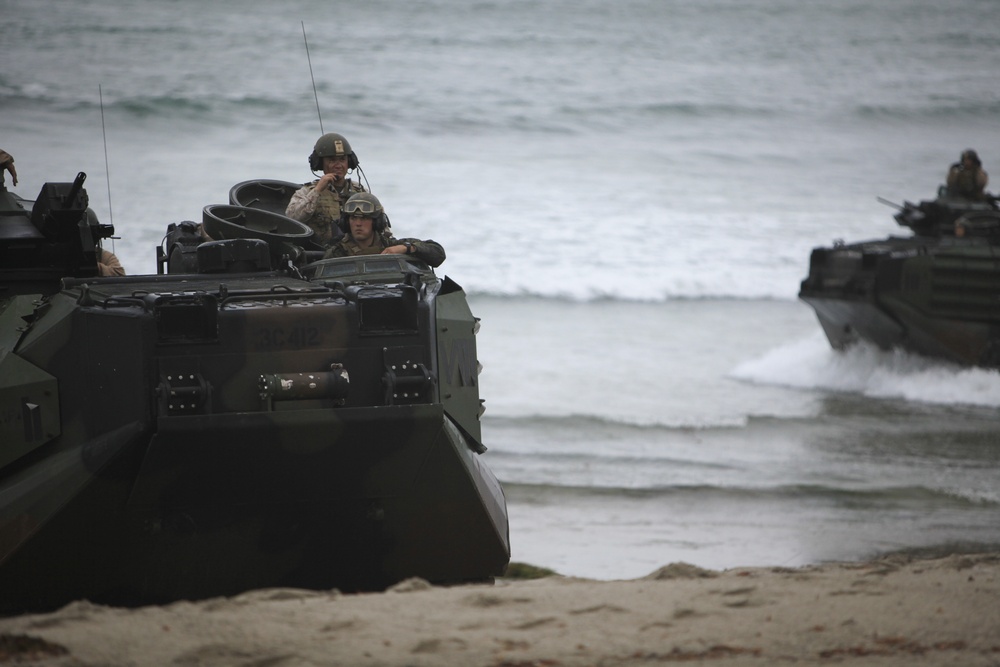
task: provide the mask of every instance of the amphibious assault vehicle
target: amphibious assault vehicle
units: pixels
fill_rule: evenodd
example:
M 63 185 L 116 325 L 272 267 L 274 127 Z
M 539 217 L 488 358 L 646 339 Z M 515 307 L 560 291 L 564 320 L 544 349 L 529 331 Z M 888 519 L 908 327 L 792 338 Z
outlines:
M 504 572 L 510 553 L 505 499 L 500 484 L 482 460 L 476 333 L 479 327 L 460 286 L 409 255 L 378 255 L 320 261 L 309 228 L 264 206 L 218 205 L 204 208 L 202 224 L 215 240 L 206 242 L 194 221 L 171 224 L 156 257 L 157 274 L 99 278 L 96 263 L 99 242 L 114 232 L 90 212 L 82 172 L 73 183 L 46 183 L 33 203 L 3 189 L 0 198 L 0 612 L 50 609 L 80 597 L 107 604 L 137 605 L 229 595 L 266 586 L 375 591 L 412 576 L 438 583 L 488 581 Z M 291 196 L 262 181 L 236 186 L 241 191 Z
M 981 202 L 947 196 L 942 188 L 939 198 L 914 204 L 905 202 L 893 216 L 899 225 L 911 229 L 914 235 L 846 244 L 842 242 L 812 250 L 808 277 L 801 283 L 799 297 L 813 307 L 833 349 L 844 349 L 858 341 L 868 341 L 884 349 L 898 348 L 964 365 L 1000 368 L 1000 212 L 992 196 Z

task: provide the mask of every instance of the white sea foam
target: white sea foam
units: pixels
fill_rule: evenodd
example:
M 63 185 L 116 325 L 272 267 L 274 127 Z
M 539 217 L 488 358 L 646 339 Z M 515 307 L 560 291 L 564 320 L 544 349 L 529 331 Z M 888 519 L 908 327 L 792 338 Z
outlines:
M 841 352 L 831 349 L 822 333 L 817 332 L 809 337 L 778 347 L 755 359 L 740 364 L 732 373 L 733 377 L 751 382 L 801 388 L 853 392 L 877 398 L 897 398 L 928 403 L 1000 407 L 1000 371 L 975 368 L 967 368 L 910 354 L 900 350 L 885 351 L 864 342 Z

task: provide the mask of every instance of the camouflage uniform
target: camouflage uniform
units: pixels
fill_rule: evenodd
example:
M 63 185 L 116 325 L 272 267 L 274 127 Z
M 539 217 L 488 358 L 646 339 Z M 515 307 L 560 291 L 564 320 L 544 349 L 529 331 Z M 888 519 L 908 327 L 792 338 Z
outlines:
M 438 267 L 447 257 L 442 246 L 433 240 L 424 241 L 412 238 L 396 239 L 386 232 L 375 234 L 372 245 L 368 247 L 360 247 L 348 233 L 341 240 L 333 245 L 324 255 L 324 259 L 362 255 L 380 254 L 384 249 L 396 245 L 408 244 L 412 246 L 411 255 L 423 261 L 432 267 Z
M 315 186 L 318 180 L 308 183 L 294 193 L 287 207 L 285 215 L 308 225 L 315 232 L 314 240 L 323 247 L 331 247 L 340 237 L 341 233 L 337 224 L 341 216 L 341 207 L 353 193 L 365 191 L 362 185 L 349 179 L 345 179 L 344 188 L 335 191 L 332 187 L 317 193 Z
M 981 163 L 975 151 L 970 149 L 963 152 L 959 161 L 951 166 L 947 175 L 947 192 L 948 196 L 977 200 L 986 200 L 985 190 L 988 180 L 988 174 L 981 168 Z
M 99 275 L 103 277 L 118 276 L 125 276 L 126 273 L 116 255 L 105 249 L 101 248 L 99 250 L 98 267 Z

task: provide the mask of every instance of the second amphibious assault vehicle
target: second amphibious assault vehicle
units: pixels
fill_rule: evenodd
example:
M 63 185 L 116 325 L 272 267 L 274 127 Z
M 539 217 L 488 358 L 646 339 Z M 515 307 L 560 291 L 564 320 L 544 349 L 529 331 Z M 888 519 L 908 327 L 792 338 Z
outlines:
M 964 365 L 1000 368 L 1000 212 L 993 197 L 980 201 L 948 196 L 943 187 L 938 198 L 914 204 L 905 202 L 893 216 L 898 224 L 911 230 L 913 235 L 814 248 L 810 260 L 809 275 L 802 281 L 799 297 L 813 307 L 832 347 L 842 350 L 858 341 L 867 341 L 885 349 L 898 348 Z
M 502 488 L 483 460 L 475 318 L 459 285 L 409 256 L 383 255 L 316 261 L 309 228 L 268 209 L 266 203 L 288 195 L 266 180 L 239 185 L 233 192 L 265 193 L 265 200 L 206 207 L 202 222 L 219 241 L 203 242 L 195 222 L 172 224 L 157 254 L 158 274 L 107 278 L 96 276 L 97 243 L 113 231 L 89 213 L 83 173 L 74 183 L 47 183 L 33 203 L 3 189 L 0 197 L 0 611 L 43 610 L 83 597 L 102 603 L 133 605 L 220 596 L 270 586 L 372 591 L 414 575 L 439 583 L 488 580 L 503 573 L 510 556 L 506 508 Z

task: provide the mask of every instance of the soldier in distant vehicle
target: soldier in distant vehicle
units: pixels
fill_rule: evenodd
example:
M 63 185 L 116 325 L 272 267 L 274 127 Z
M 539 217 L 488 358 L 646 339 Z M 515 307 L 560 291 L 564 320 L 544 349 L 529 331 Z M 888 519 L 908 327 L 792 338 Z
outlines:
M 970 149 L 961 152 L 960 161 L 951 166 L 947 175 L 947 196 L 958 197 L 979 201 L 987 199 L 985 188 L 988 182 L 988 175 L 983 169 L 977 154 L 974 150 Z
M 352 195 L 344 205 L 340 228 L 345 232 L 343 238 L 329 249 L 324 258 L 344 257 L 359 255 L 384 254 L 405 254 L 412 255 L 433 267 L 437 267 L 444 261 L 446 256 L 443 247 L 432 240 L 424 241 L 412 238 L 396 239 L 391 234 L 387 217 L 379 200 L 372 194 L 366 192 Z
M 8 171 L 11 175 L 13 183 L 16 186 L 18 182 L 16 170 L 14 166 L 14 158 L 8 153 L 6 151 L 0 150 L 0 187 L 4 186 L 4 171 Z
M 306 224 L 315 232 L 314 240 L 322 246 L 329 247 L 339 240 L 341 233 L 338 227 L 342 206 L 354 193 L 366 191 L 363 186 L 347 177 L 350 172 L 359 166 L 358 159 L 345 137 L 335 133 L 327 133 L 319 138 L 309 158 L 310 167 L 314 172 L 322 170 L 323 176 L 311 183 L 307 183 L 292 195 L 285 214 L 289 217 Z

